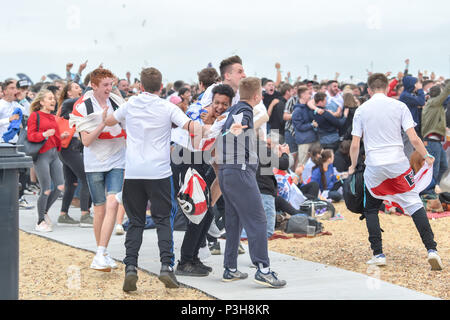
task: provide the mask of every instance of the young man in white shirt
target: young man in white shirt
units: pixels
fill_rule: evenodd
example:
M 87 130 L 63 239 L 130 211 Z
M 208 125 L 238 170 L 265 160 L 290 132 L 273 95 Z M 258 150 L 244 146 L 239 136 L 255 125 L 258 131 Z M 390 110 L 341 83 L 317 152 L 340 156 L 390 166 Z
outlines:
M 419 194 L 415 189 L 414 174 L 404 153 L 404 146 L 401 133 L 402 129 L 407 135 L 411 143 L 429 165 L 433 164 L 434 158 L 428 154 L 424 144 L 417 135 L 414 128 L 415 124 L 407 106 L 401 102 L 386 96 L 388 85 L 388 79 L 384 74 L 378 73 L 370 76 L 368 80 L 370 99 L 358 108 L 353 119 L 353 137 L 350 152 L 352 164 L 349 169 L 349 175 L 355 171 L 359 154 L 361 137 L 363 137 L 366 158 L 364 175 L 366 200 L 364 206 L 364 214 L 369 234 L 369 239 L 374 256 L 367 263 L 373 265 L 386 265 L 386 258 L 382 250 L 381 230 L 379 225 L 378 212 L 383 200 L 388 200 L 401 206 L 406 213 L 411 216 L 420 234 L 422 240 L 428 252 L 428 260 L 433 270 L 442 270 L 443 266 L 440 258 L 436 250 L 436 242 Z
M 115 223 L 119 204 L 114 196 L 122 191 L 125 164 L 126 138 L 126 132 L 118 125 L 111 127 L 106 127 L 102 120 L 102 112 L 112 113 L 121 104 L 125 102 L 122 98 L 111 93 L 114 76 L 109 70 L 98 68 L 91 73 L 91 85 L 93 89 L 88 92 L 75 103 L 73 114 L 81 121 L 76 124 L 78 133 L 80 132 L 82 142 L 84 146 L 83 154 L 86 176 L 94 208 L 94 219 L 93 224 L 97 247 L 97 253 L 91 265 L 92 269 L 109 272 L 118 266 L 106 251 Z M 85 215 L 79 220 L 82 225 L 84 219 L 90 220 L 89 215 Z
M 335 80 L 330 80 L 327 84 L 327 88 L 326 95 L 327 93 L 326 109 L 331 111 L 332 114 L 336 117 L 340 118 L 342 114 L 344 101 L 343 103 L 343 98 L 339 91 L 338 82 Z
M 142 241 L 142 237 L 146 219 L 146 209 L 149 199 L 151 203 L 152 218 L 156 224 L 160 254 L 160 260 L 162 265 L 159 278 L 168 288 L 178 288 L 179 284 L 173 272 L 174 261 L 173 242 L 173 223 L 177 210 L 170 161 L 170 145 L 172 124 L 187 130 L 192 134 L 201 131 L 201 125 L 192 121 L 182 112 L 180 108 L 166 100 L 159 97 L 162 86 L 162 75 L 156 68 L 146 68 L 141 73 L 141 94 L 132 97 L 113 114 L 108 116 L 104 113 L 105 124 L 109 126 L 121 123 L 126 125 L 127 131 L 127 146 L 123 195 L 123 202 L 130 222 L 125 241 L 126 255 L 124 262 L 126 266 L 126 273 L 123 288 L 126 292 L 137 290 L 136 286 L 137 278 L 138 254 Z
M 241 58 L 238 56 L 233 56 L 222 60 L 219 68 L 222 81 L 221 84 L 226 84 L 232 87 L 235 93 L 235 97 L 233 98 L 232 105 L 234 105 L 240 101 L 239 86 L 240 81 L 246 77 Z M 269 119 L 266 108 L 262 101 L 253 108 L 254 116 L 254 127 L 261 139 L 265 141 L 267 132 L 267 123 Z M 209 106 L 212 102 L 213 96 L 212 89 L 220 83 L 216 83 L 207 88 L 207 89 L 204 93 L 200 102 L 203 108 Z
M 20 118 L 19 114 L 12 115 L 15 109 L 15 108 L 19 107 L 23 112 L 24 110 L 22 106 L 16 102 L 16 96 L 18 92 L 16 85 L 16 80 L 7 80 L 2 83 L 3 98 L 0 101 L 0 141 L 3 142 L 3 134 L 8 131 L 8 127 L 11 122 Z M 18 136 L 13 137 L 9 142 L 13 143 L 17 142 Z
M 9 125 L 12 121 L 20 119 L 19 114 L 12 114 L 16 108 L 21 108 L 23 115 L 29 115 L 29 109 L 30 108 L 26 109 L 16 101 L 19 91 L 17 87 L 17 81 L 12 79 L 2 82 L 2 90 L 4 95 L 0 101 L 0 142 L 4 142 L 3 136 L 6 131 L 7 133 Z M 20 170 L 19 181 L 22 185 L 22 186 L 19 192 L 19 209 L 33 209 L 35 206 L 30 205 L 27 201 L 23 196 L 26 185 L 28 179 L 27 170 Z M 18 135 L 16 135 L 11 139 L 7 141 L 11 143 L 16 143 L 18 139 Z M 22 120 L 22 124 L 26 122 Z

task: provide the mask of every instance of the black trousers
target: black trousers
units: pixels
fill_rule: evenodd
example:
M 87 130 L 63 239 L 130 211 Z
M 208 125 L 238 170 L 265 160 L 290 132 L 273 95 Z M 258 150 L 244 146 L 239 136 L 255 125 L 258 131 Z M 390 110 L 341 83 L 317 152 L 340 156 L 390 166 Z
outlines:
M 383 200 L 377 199 L 372 196 L 369 191 L 365 187 L 366 201 L 364 212 L 366 223 L 369 235 L 369 241 L 374 254 L 375 255 L 383 253 L 382 246 L 381 228 L 379 223 L 378 212 Z M 412 215 L 412 218 L 424 244 L 427 250 L 431 249 L 436 250 L 437 243 L 434 240 L 434 235 L 428 220 L 425 209 L 423 207 Z
M 191 262 L 198 259 L 198 253 L 201 246 L 204 245 L 207 233 L 214 217 L 214 213 L 210 207 L 202 220 L 199 224 L 193 224 L 189 220 L 181 248 L 181 254 L 180 263 L 182 264 L 187 262 Z M 173 165 L 172 163 L 172 169 L 174 177 L 175 193 L 176 195 L 180 190 L 179 181 L 184 182 L 184 178 L 187 171 L 191 166 L 194 169 L 200 174 L 207 184 L 209 188 L 211 182 L 207 174 L 210 166 L 205 164 L 187 164 Z M 179 214 L 183 214 L 181 211 Z
M 123 190 L 123 203 L 129 219 L 129 227 L 126 236 L 125 246 L 126 248 L 126 256 L 124 260 L 124 264 L 138 266 L 138 255 L 142 242 L 143 233 L 146 221 L 146 210 L 148 201 L 150 200 L 152 217 L 157 229 L 158 245 L 160 253 L 160 260 L 162 264 L 174 265 L 173 224 L 174 219 L 177 212 L 172 177 L 152 180 L 143 180 L 125 179 Z
M 91 206 L 91 200 L 86 175 L 84 168 L 84 162 L 82 153 L 80 151 L 80 146 L 81 142 L 74 137 L 68 147 L 69 148 L 63 148 L 59 154 L 59 158 L 63 164 L 63 169 L 65 184 L 65 188 L 61 208 L 61 212 L 67 213 L 75 192 L 77 183 L 80 182 L 80 207 L 81 211 L 88 211 Z
M 313 181 L 313 182 L 308 183 L 298 188 L 300 189 L 300 190 L 307 199 L 311 200 L 315 200 L 317 199 L 319 194 L 320 188 L 319 184 L 317 182 Z
M 24 190 L 25 190 L 30 179 L 29 178 L 29 174 L 27 169 L 19 169 L 19 183 L 21 184 L 21 188 L 19 188 L 19 200 L 24 194 Z

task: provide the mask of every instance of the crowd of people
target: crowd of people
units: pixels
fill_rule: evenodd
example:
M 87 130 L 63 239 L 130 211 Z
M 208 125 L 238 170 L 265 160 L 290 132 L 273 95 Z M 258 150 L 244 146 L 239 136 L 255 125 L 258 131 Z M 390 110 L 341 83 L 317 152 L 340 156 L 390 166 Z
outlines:
M 415 150 L 434 168 L 432 182 L 420 195 L 435 196 L 440 182 L 448 168 L 447 156 L 443 146 L 446 140 L 449 120 L 450 80 L 419 72 L 417 78 L 409 74 L 409 59 L 404 71 L 391 78 L 391 73 L 370 75 L 367 83 L 349 83 L 339 80 L 339 72 L 334 79 L 318 81 L 317 77 L 293 82 L 288 76 L 283 80 L 279 63 L 275 65 L 276 79 L 247 77 L 241 57 L 233 56 L 222 60 L 218 70 L 210 66 L 198 71 L 198 83 L 192 84 L 180 80 L 163 85 L 161 72 L 155 68 L 145 68 L 133 82 L 129 71 L 123 79 L 101 65 L 81 79 L 88 62 L 80 64 L 77 74 L 72 73 L 73 63 L 66 64 L 66 78 L 47 81 L 44 76 L 36 85 L 25 78 L 4 80 L 0 86 L 0 136 L 2 141 L 20 145 L 20 137 L 42 145 L 31 169 L 19 171 L 19 209 L 33 209 L 23 194 L 38 194 L 36 232 L 52 232 L 54 225 L 47 213 L 58 198 L 63 199 L 57 224 L 93 228 L 98 250 L 91 264 L 92 269 L 108 272 L 117 267 L 107 250 L 112 233 L 124 234 L 123 221 L 127 217 L 124 291 L 136 291 L 138 259 L 148 208 L 157 230 L 161 264 L 160 280 L 169 288 L 178 288 L 177 276 L 207 276 L 213 270 L 202 262 L 202 258 L 211 254 L 222 254 L 218 238 L 225 237 L 223 282 L 246 279 L 249 275 L 238 270 L 237 255 L 246 252 L 239 242 L 246 237 L 252 264 L 256 267 L 255 282 L 269 287 L 280 288 L 287 284 L 270 267 L 267 241 L 274 234 L 277 214 L 284 212 L 290 215 L 303 214 L 299 205 L 306 200 L 336 202 L 343 201 L 343 183 L 361 162 L 366 161 L 366 188 L 367 204 L 364 208 L 373 256 L 369 264 L 386 265 L 381 245 L 381 236 L 377 213 L 383 201 L 383 195 L 375 194 L 373 188 L 408 171 L 410 158 Z M 206 183 L 210 200 L 201 223 L 188 222 L 177 267 L 173 247 L 173 227 L 176 216 L 183 214 L 176 199 L 189 169 L 194 169 Z M 428 252 L 432 270 L 443 269 L 419 194 L 408 188 L 401 192 L 412 192 L 403 207 L 413 218 Z M 82 216 L 78 222 L 69 215 L 69 209 L 77 197 Z M 176 128 L 186 133 L 187 144 L 174 137 Z M 202 147 L 205 137 L 210 137 L 214 131 L 213 147 Z

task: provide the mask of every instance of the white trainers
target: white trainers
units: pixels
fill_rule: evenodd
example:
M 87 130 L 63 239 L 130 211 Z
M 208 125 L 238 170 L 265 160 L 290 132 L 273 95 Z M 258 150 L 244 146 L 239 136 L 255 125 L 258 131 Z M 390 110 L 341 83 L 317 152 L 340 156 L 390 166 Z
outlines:
M 36 223 L 35 229 L 36 231 L 41 232 L 52 232 L 52 230 L 51 226 L 48 225 L 45 221 L 46 220 L 42 221 L 38 226 Z
M 204 260 L 210 257 L 211 255 L 210 249 L 209 249 L 208 245 L 205 246 L 200 248 L 199 250 L 198 257 L 200 260 Z
M 111 271 L 111 267 L 109 264 L 105 255 L 100 255 L 96 254 L 91 264 L 90 268 L 95 270 L 105 272 L 109 272 Z
M 370 265 L 385 266 L 386 264 L 386 258 L 384 254 L 380 254 L 375 256 L 373 256 L 369 261 L 365 262 Z
M 437 270 L 441 270 L 443 269 L 443 265 L 440 257 L 436 251 L 434 250 L 429 250 L 428 253 L 428 261 L 431 266 L 431 270 L 435 271 Z
M 118 235 L 123 235 L 125 232 L 123 226 L 121 224 L 117 224 L 115 228 L 115 234 Z
M 104 255 L 106 259 L 106 261 L 111 268 L 113 269 L 117 269 L 118 267 L 116 263 L 109 254 L 110 253 L 105 253 Z

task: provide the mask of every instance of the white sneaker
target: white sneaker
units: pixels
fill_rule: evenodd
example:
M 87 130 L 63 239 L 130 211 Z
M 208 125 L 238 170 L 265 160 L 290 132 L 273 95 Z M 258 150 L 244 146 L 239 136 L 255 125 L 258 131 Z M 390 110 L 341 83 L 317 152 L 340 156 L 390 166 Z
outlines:
M 210 227 L 208 231 L 208 234 L 215 238 L 219 238 L 221 236 L 225 233 L 225 230 L 223 230 L 221 231 L 217 226 L 215 221 L 214 219 L 211 223 Z
M 118 267 L 116 263 L 109 254 L 110 253 L 105 253 L 104 255 L 107 263 L 108 263 L 109 266 L 113 269 L 117 269 Z
M 52 230 L 51 226 L 48 225 L 45 221 L 46 220 L 42 221 L 38 226 L 36 223 L 35 229 L 36 231 L 41 232 L 52 232 Z
M 125 232 L 123 226 L 121 224 L 117 224 L 115 228 L 115 234 L 118 235 L 123 235 Z
M 199 250 L 198 257 L 200 260 L 204 260 L 210 257 L 211 255 L 210 249 L 209 249 L 208 245 L 205 246 L 200 248 Z
M 370 265 L 385 266 L 386 264 L 386 258 L 384 254 L 380 254 L 375 256 L 373 256 L 369 261 L 365 262 Z
M 90 268 L 94 269 L 95 270 L 105 272 L 109 272 L 111 271 L 111 267 L 108 262 L 105 255 L 100 255 L 96 254 L 91 264 Z
M 52 222 L 47 213 L 46 215 L 45 213 L 44 218 L 44 219 L 47 224 L 50 228 L 53 226 Z
M 434 250 L 429 250 L 428 253 L 428 262 L 429 262 L 431 266 L 431 270 L 435 271 L 436 270 L 441 270 L 443 269 L 443 265 L 440 257 L 436 251 Z

